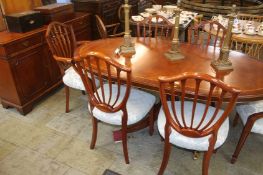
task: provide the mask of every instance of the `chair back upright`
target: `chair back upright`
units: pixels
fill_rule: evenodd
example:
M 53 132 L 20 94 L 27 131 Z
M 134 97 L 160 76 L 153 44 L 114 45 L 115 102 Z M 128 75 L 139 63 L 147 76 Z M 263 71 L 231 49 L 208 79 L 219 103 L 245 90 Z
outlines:
M 190 26 L 188 30 L 188 41 L 189 43 L 198 44 L 202 46 L 207 46 L 211 45 L 215 47 L 222 47 L 225 37 L 227 30 L 223 25 L 216 21 L 202 21 L 196 25 Z
M 108 37 L 107 30 L 101 18 L 97 15 L 95 15 L 96 21 L 96 25 L 101 38 L 104 39 Z
M 145 37 L 143 38 L 150 37 L 158 38 L 159 37 L 165 39 L 172 39 L 174 30 L 173 24 L 168 20 L 164 17 L 160 15 L 153 15 L 155 16 L 151 16 L 137 23 L 137 37 Z
M 220 80 L 206 74 L 194 73 L 185 73 L 178 76 L 172 77 L 159 77 L 160 87 L 160 95 L 164 111 L 166 118 L 165 133 L 165 137 L 169 138 L 170 132 L 172 128 L 181 134 L 185 136 L 196 138 L 205 137 L 203 136 L 211 135 L 210 146 L 214 147 L 214 145 L 217 139 L 217 133 L 220 127 L 227 117 L 230 112 L 231 112 L 240 91 L 233 88 L 227 85 Z M 204 104 L 203 111 L 196 111 L 200 99 L 204 100 Z M 185 106 L 188 97 L 192 99 L 192 107 L 186 109 Z M 222 104 L 224 99 L 228 99 L 228 103 L 226 106 L 224 111 L 219 112 L 222 107 Z M 211 111 L 210 105 L 212 101 L 216 104 L 215 108 Z M 209 89 L 208 94 L 204 94 L 204 90 L 202 93 L 202 88 Z M 192 112 L 184 112 L 189 109 Z M 185 113 L 189 113 L 189 116 L 185 116 Z
M 61 71 L 64 75 L 64 70 L 67 69 L 74 58 L 74 54 L 76 47 L 76 39 L 73 30 L 72 26 L 68 25 L 58 22 L 53 22 L 48 26 L 47 31 L 45 36 L 50 50 L 53 55 L 54 59 L 57 61 Z
M 127 114 L 126 108 L 126 104 L 129 96 L 131 85 L 131 68 L 120 64 L 114 60 L 107 56 L 101 53 L 97 52 L 90 52 L 83 58 L 78 61 L 76 61 L 74 65 L 81 77 L 87 93 L 92 111 L 94 107 L 98 108 L 100 110 L 105 112 L 112 113 L 122 110 L 124 114 Z M 99 81 L 99 89 L 95 88 L 95 79 Z M 127 115 L 123 116 L 127 118 Z M 122 99 L 120 98 L 122 95 Z M 112 87 L 115 86 L 115 88 Z

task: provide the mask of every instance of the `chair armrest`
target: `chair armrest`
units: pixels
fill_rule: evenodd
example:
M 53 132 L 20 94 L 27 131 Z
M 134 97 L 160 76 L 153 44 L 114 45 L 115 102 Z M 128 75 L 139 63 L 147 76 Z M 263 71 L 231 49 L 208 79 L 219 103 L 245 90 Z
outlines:
M 115 23 L 113 24 L 105 25 L 106 29 L 111 28 L 109 29 L 113 28 L 113 29 L 112 33 L 115 34 L 116 34 L 117 30 L 120 25 L 120 23 Z
M 54 59 L 59 62 L 70 63 L 73 61 L 71 60 L 73 59 L 64 57 L 54 56 L 53 54 Z
M 112 35 L 108 35 L 108 37 L 117 37 L 122 36 L 126 33 L 124 32 L 120 32 L 122 33 L 116 33 Z

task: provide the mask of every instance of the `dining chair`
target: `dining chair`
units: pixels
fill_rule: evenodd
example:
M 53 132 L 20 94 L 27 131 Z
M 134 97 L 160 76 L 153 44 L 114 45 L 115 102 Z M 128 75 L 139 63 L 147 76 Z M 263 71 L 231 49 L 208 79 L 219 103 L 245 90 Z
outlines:
M 250 133 L 251 132 L 259 134 L 263 134 L 263 100 L 259 100 L 261 101 L 256 101 L 243 104 L 239 105 L 237 105 L 236 110 L 237 113 L 234 120 L 233 125 L 236 126 L 238 122 L 238 121 L 240 118 L 244 126 L 240 137 L 234 153 L 232 156 L 231 163 L 235 163 L 242 148 L 247 138 Z
M 95 15 L 97 28 L 101 38 L 104 39 L 110 37 L 119 37 L 124 35 L 124 32 L 121 32 L 117 33 L 118 31 L 118 29 L 120 25 L 120 23 L 116 23 L 107 25 L 105 25 L 101 18 L 97 15 Z
M 252 57 L 253 58 L 260 60 L 263 60 L 263 43 L 257 42 L 255 42 L 252 40 L 237 38 L 232 38 L 231 43 L 231 50 L 233 50 L 241 52 L 246 54 Z
M 263 16 L 261 15 L 246 14 L 239 13 L 238 15 L 237 13 L 237 18 L 241 20 L 253 21 L 261 23 L 262 21 L 263 23 Z
M 136 36 L 138 37 L 142 37 L 146 38 L 147 37 L 152 38 L 150 37 L 166 39 L 171 39 L 173 38 L 173 34 L 174 28 L 172 23 L 164 17 L 160 15 L 153 15 L 155 16 L 150 16 L 139 22 L 137 22 L 137 31 Z
M 164 148 L 162 164 L 157 175 L 162 175 L 164 172 L 168 162 L 171 149 L 171 145 L 190 150 L 204 151 L 204 155 L 202 169 L 202 174 L 207 175 L 211 156 L 214 150 L 218 149 L 225 141 L 227 137 L 229 128 L 229 120 L 228 116 L 232 109 L 236 101 L 240 91 L 233 88 L 216 78 L 206 74 L 196 73 L 184 73 L 180 75 L 172 77 L 159 77 L 160 87 L 160 94 L 162 105 L 158 118 L 157 126 L 160 134 L 164 139 Z M 222 103 L 226 99 L 229 101 L 224 110 L 222 110 Z M 217 102 L 215 107 L 210 106 L 212 101 Z M 209 90 L 207 94 L 201 89 L 207 89 Z M 201 104 L 199 100 L 205 100 Z
M 223 25 L 216 21 L 203 21 L 195 25 L 193 25 L 189 27 L 188 32 L 188 43 L 194 44 L 198 44 L 202 46 L 207 46 L 211 45 L 215 47 L 222 47 L 224 39 L 226 35 L 227 30 Z
M 66 108 L 65 110 L 67 114 L 69 111 L 69 98 L 70 94 L 69 91 L 69 87 L 83 91 L 85 91 L 85 88 L 78 73 L 77 73 L 71 65 L 74 60 L 75 57 L 77 57 L 75 54 L 75 50 L 78 46 L 87 42 L 88 44 L 88 41 L 81 41 L 77 42 L 74 34 L 72 26 L 68 25 L 58 22 L 53 22 L 48 25 L 48 27 L 45 36 L 50 50 L 53 55 L 53 57 L 57 62 L 63 77 L 62 79 L 65 86 L 66 102 Z
M 81 77 L 87 93 L 92 119 L 93 128 L 90 148 L 94 149 L 96 142 L 97 136 L 98 120 L 109 124 L 121 126 L 121 132 L 123 151 L 126 163 L 128 164 L 129 160 L 127 144 L 127 132 L 129 132 L 128 126 L 131 126 L 139 122 L 148 116 L 149 126 L 149 134 L 152 135 L 154 130 L 153 127 L 154 122 L 153 117 L 153 106 L 155 102 L 155 97 L 152 95 L 143 91 L 131 87 L 131 68 L 120 64 L 104 54 L 96 52 L 89 52 L 86 57 L 81 60 L 76 62 L 75 66 Z M 95 81 L 95 76 L 99 80 L 100 88 L 92 88 Z M 91 75 L 89 80 L 87 74 Z

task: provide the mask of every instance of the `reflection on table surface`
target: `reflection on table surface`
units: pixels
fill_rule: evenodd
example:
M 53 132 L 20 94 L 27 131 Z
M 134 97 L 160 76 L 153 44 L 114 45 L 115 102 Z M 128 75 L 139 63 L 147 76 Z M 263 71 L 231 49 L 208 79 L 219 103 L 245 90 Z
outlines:
M 132 68 L 132 83 L 137 86 L 154 90 L 158 90 L 159 87 L 158 76 L 172 76 L 180 74 L 184 72 L 196 72 L 205 73 L 220 78 L 226 83 L 241 90 L 242 90 L 238 100 L 241 101 L 248 100 L 263 99 L 263 63 L 257 60 L 255 60 L 244 54 L 235 51 L 231 51 L 229 56 L 234 68 L 232 71 L 224 72 L 216 72 L 211 66 L 211 60 L 218 58 L 219 53 L 219 49 L 212 47 L 202 48 L 198 45 L 183 43 L 180 46 L 181 52 L 185 55 L 185 59 L 176 61 L 170 61 L 165 57 L 164 53 L 170 49 L 171 45 L 171 41 L 146 38 L 147 39 L 139 38 L 133 38 L 135 43 L 136 53 L 131 59 L 128 59 L 115 53 L 115 51 L 123 42 L 123 38 L 111 38 L 113 39 L 108 39 L 93 41 L 91 43 L 84 45 L 79 48 L 78 53 L 82 56 L 91 51 L 101 52 L 116 60 L 122 64 L 129 64 Z M 202 87 L 205 92 L 207 87 Z

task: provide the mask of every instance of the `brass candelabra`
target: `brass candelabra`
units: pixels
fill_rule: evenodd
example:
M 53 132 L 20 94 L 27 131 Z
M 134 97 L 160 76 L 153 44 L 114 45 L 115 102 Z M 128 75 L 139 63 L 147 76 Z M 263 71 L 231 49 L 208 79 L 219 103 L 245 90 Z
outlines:
M 182 54 L 181 54 L 179 46 L 180 46 L 179 35 L 179 28 L 180 14 L 182 10 L 179 8 L 177 8 L 174 10 L 175 14 L 175 18 L 174 35 L 173 37 L 171 49 L 167 52 L 165 54 L 166 57 L 171 60 L 178 60 L 183 59 L 186 57 Z
M 134 55 L 136 53 L 134 45 L 132 42 L 132 39 L 130 33 L 129 15 L 130 11 L 130 5 L 128 4 L 128 0 L 125 0 L 125 4 L 122 7 L 124 8 L 125 22 L 125 28 L 124 37 L 124 41 L 123 45 L 120 46 L 120 54 L 129 56 L 130 55 Z
M 229 70 L 233 69 L 233 67 L 231 61 L 229 60 L 229 56 L 231 41 L 232 33 L 232 29 L 234 21 L 234 19 L 236 16 L 236 5 L 233 5 L 232 8 L 232 13 L 228 15 L 229 19 L 228 22 L 228 26 L 226 36 L 224 40 L 222 48 L 220 49 L 220 53 L 218 58 L 217 60 L 213 60 L 211 64 L 216 70 Z

